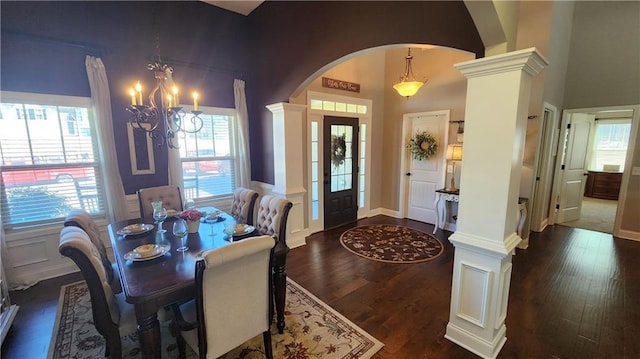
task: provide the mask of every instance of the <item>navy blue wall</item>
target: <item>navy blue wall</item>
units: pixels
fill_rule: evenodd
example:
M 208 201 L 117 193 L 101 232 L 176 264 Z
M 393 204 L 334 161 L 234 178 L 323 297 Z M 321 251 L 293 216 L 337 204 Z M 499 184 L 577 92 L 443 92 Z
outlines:
M 189 86 L 184 90 L 197 89 L 201 94 L 200 105 L 234 107 L 233 88 L 234 71 L 221 71 L 217 69 L 248 72 L 248 30 L 246 17 L 199 2 L 101 2 L 11 2 L 2 1 L 0 5 L 2 30 L 1 61 L 2 90 L 68 95 L 91 96 L 84 63 L 88 50 L 62 43 L 84 43 L 103 50 L 100 55 L 105 65 L 110 87 L 116 144 L 120 169 L 126 193 L 134 193 L 139 188 L 167 184 L 167 149 L 157 149 L 155 154 L 156 174 L 132 176 L 126 131 L 127 106 L 130 100 L 126 92 L 137 79 L 149 89 L 154 82 L 153 73 L 146 69 L 149 59 L 157 54 L 156 39 L 159 34 L 159 49 L 162 56 L 184 63 L 201 64 L 206 66 L 182 66 L 174 64 L 174 80 L 179 84 Z M 182 102 L 187 102 L 188 93 L 181 95 Z
M 287 2 L 269 1 L 262 4 L 248 17 L 233 13 L 196 1 L 162 2 L 13 2 L 1 1 L 0 6 L 0 21 L 2 28 L 0 86 L 2 90 L 72 95 L 89 96 L 89 88 L 84 65 L 86 49 L 60 44 L 57 40 L 78 43 L 88 43 L 105 51 L 101 54 L 110 84 L 116 143 L 121 173 L 126 193 L 134 193 L 139 187 L 167 184 L 167 155 L 165 150 L 156 150 L 156 175 L 131 175 L 125 121 L 127 114 L 124 109 L 129 100 L 126 91 L 136 79 L 150 85 L 153 80 L 146 66 L 150 57 L 156 54 L 156 33 L 160 38 L 160 52 L 163 57 L 204 66 L 179 66 L 174 63 L 174 79 L 180 84 L 188 84 L 203 94 L 202 105 L 233 107 L 233 79 L 239 76 L 231 71 L 219 71 L 215 69 L 236 70 L 244 73 L 250 115 L 252 179 L 273 184 L 273 149 L 270 113 L 265 109 L 266 105 L 287 100 L 296 88 L 319 68 L 348 54 L 367 48 L 396 43 L 421 43 L 441 45 L 473 52 L 482 58 L 484 48 L 470 16 L 462 1 L 359 2 Z M 57 41 L 46 42 L 45 36 Z

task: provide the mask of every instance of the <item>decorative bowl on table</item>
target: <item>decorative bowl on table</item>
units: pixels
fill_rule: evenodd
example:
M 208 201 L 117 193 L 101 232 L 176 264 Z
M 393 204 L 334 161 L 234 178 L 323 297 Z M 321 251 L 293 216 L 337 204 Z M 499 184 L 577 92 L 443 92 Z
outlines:
M 138 246 L 133 251 L 143 257 L 147 257 L 155 254 L 156 253 L 157 245 L 155 244 L 146 244 Z
M 167 214 L 167 217 L 178 217 L 180 213 L 179 211 L 172 209 L 168 209 L 166 210 Z
M 125 260 L 134 262 L 151 260 L 165 256 L 165 254 L 169 253 L 170 245 L 156 244 L 144 244 L 123 255 Z
M 225 219 L 221 211 L 217 210 L 206 214 L 206 216 L 204 218 L 205 222 L 209 223 L 214 222 L 220 222 L 224 220 Z
M 233 228 L 233 236 L 240 236 L 253 232 L 255 229 L 255 227 L 247 224 L 236 224 Z
M 135 223 L 137 224 L 131 224 L 126 226 L 118 231 L 117 234 L 122 235 L 132 235 L 144 233 L 149 231 L 153 229 L 154 227 L 153 225 L 149 224 L 139 223 Z

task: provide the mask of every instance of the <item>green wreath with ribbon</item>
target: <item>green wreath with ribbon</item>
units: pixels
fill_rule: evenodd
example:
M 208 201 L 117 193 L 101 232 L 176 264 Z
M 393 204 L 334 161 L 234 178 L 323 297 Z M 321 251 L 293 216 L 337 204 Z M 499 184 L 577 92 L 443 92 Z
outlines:
M 340 135 L 331 135 L 331 161 L 334 166 L 337 167 L 343 164 L 345 160 L 346 156 L 346 142 L 345 135 L 344 134 Z
M 419 160 L 428 159 L 436 155 L 438 149 L 438 145 L 435 137 L 426 131 L 417 132 L 409 141 L 406 147 L 409 149 L 412 154 L 414 159 Z

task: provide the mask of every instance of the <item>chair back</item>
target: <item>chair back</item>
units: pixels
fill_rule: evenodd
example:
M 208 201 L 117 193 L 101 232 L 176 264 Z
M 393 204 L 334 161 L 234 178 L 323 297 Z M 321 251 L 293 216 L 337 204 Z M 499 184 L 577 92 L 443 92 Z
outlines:
M 105 270 L 101 260 L 99 251 L 93 243 L 86 232 L 80 228 L 75 226 L 65 226 L 61 231 L 59 245 L 59 252 L 64 256 L 71 258 L 79 268 L 87 284 L 90 294 L 94 323 L 98 332 L 104 336 L 111 330 L 117 329 L 120 321 L 120 312 L 118 304 L 109 284 Z
M 120 293 L 120 283 L 118 274 L 113 270 L 113 266 L 107 255 L 106 248 L 100 237 L 100 232 L 98 227 L 92 217 L 85 210 L 79 209 L 74 209 L 69 211 L 64 222 L 64 226 L 73 226 L 81 228 L 88 236 L 98 252 L 107 277 L 108 282 L 112 285 L 112 290 Z
M 254 218 L 254 210 L 256 201 L 259 195 L 256 191 L 240 187 L 238 187 L 234 192 L 232 205 L 230 213 L 239 223 L 245 223 L 253 226 Z
M 278 197 L 271 195 L 264 195 L 260 202 L 256 223 L 256 228 L 261 234 L 275 236 L 286 245 L 286 226 L 289 212 L 292 206 L 292 203 L 284 198 Z
M 198 323 L 198 345 L 200 357 L 216 358 L 254 337 L 269 330 L 270 324 L 269 310 L 271 296 L 270 253 L 276 241 L 270 236 L 253 237 L 205 252 L 202 259 L 196 263 L 196 308 Z
M 163 186 L 144 188 L 138 190 L 137 193 L 139 201 L 140 213 L 140 218 L 151 218 L 153 214 L 152 202 L 162 201 L 164 206 L 167 210 L 172 209 L 178 211 L 183 211 L 183 205 L 179 186 L 168 185 L 167 186 Z

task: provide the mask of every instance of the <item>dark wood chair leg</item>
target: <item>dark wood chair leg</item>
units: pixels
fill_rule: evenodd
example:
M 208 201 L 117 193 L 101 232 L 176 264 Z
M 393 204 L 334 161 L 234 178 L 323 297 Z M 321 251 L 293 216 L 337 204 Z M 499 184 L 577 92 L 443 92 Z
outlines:
M 265 353 L 267 359 L 273 359 L 272 345 L 271 340 L 271 334 L 270 330 L 266 330 L 268 331 L 263 332 L 264 345 Z
M 186 343 L 184 339 L 181 334 L 181 331 L 178 325 L 175 321 L 172 321 L 169 326 L 170 330 L 172 336 L 176 339 L 179 357 L 179 359 L 185 359 L 186 357 Z
M 116 333 L 112 333 L 105 336 L 106 344 L 105 357 L 109 354 L 111 359 L 122 359 L 122 352 L 121 343 L 118 331 L 116 329 Z
M 284 259 L 278 259 L 276 262 L 273 281 L 274 281 L 274 293 L 276 318 L 276 322 L 278 333 L 282 334 L 284 330 L 285 324 L 284 318 L 284 314 L 286 295 L 286 275 Z

